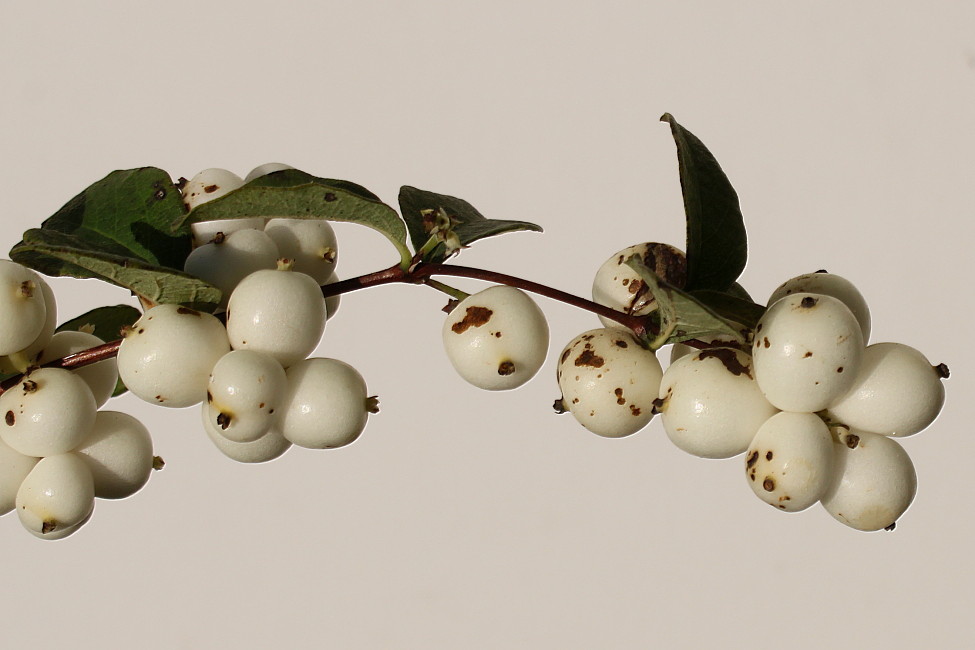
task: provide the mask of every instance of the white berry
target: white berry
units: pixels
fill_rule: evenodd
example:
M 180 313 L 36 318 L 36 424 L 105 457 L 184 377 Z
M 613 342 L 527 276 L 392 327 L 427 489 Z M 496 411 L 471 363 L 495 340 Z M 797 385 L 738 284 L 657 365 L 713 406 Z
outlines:
M 283 406 L 282 402 L 287 386 L 286 374 L 281 365 L 270 355 L 251 350 L 233 350 L 222 357 L 214 366 L 209 377 L 206 402 L 203 406 L 205 419 L 209 420 L 212 427 L 229 440 L 239 442 L 249 442 L 260 438 L 271 428 Z
M 278 248 L 270 237 L 263 230 L 243 229 L 231 233 L 225 237 L 217 237 L 212 241 L 193 250 L 184 262 L 184 271 L 207 282 L 221 290 L 222 296 L 217 310 L 225 309 L 231 293 L 243 278 L 258 270 L 265 269 L 274 270 L 279 257 Z
M 814 412 L 824 409 L 845 394 L 853 385 L 864 349 L 860 326 L 851 312 L 840 300 L 826 295 L 798 293 L 788 295 L 772 305 L 760 319 L 755 330 L 753 349 L 753 363 L 758 384 L 771 404 L 783 411 Z
M 839 470 L 822 500 L 822 505 L 835 519 L 857 530 L 874 531 L 892 526 L 911 504 L 916 493 L 917 483 L 915 469 L 908 454 L 894 439 L 881 435 L 853 430 L 846 433 L 834 445 Z
M 589 330 L 577 337 L 567 345 L 561 354 L 557 374 L 563 405 L 585 428 L 603 437 L 618 438 L 632 434 L 646 426 L 654 416 L 654 402 L 658 396 L 663 371 L 654 352 L 644 348 L 630 333 L 613 328 Z
M 233 349 L 248 349 L 269 354 L 285 367 L 307 357 L 317 346 L 325 329 L 326 313 L 325 303 L 320 287 L 310 276 L 282 268 L 278 270 L 260 270 L 244 278 L 232 293 L 228 304 L 227 331 Z
M 645 265 L 664 279 L 681 287 L 686 279 L 686 258 L 682 251 L 666 244 L 648 242 L 630 246 L 618 252 L 605 261 L 598 269 L 593 282 L 592 291 L 593 301 L 616 310 L 639 316 L 647 315 L 656 309 L 656 301 L 639 274 L 627 264 L 627 260 L 634 255 L 639 256 Z M 605 327 L 616 328 L 624 328 L 619 323 L 600 316 L 600 320 Z
M 189 211 L 202 204 L 213 200 L 241 187 L 244 183 L 243 179 L 228 170 L 219 168 L 209 168 L 199 172 L 181 188 L 183 201 Z
M 356 440 L 366 425 L 369 412 L 376 412 L 376 400 L 368 396 L 365 381 L 353 367 L 339 360 L 322 358 L 309 358 L 293 365 L 287 370 L 288 388 L 284 399 L 285 405 L 278 427 L 286 439 L 299 446 L 318 449 L 342 447 Z
M 672 442 L 681 449 L 696 456 L 708 458 L 729 458 L 745 451 L 761 425 L 778 411 L 765 398 L 754 380 L 751 358 L 747 353 L 731 348 L 711 348 L 683 357 L 668 367 L 661 381 L 658 406 L 665 431 Z
M 99 408 L 104 405 L 113 394 L 117 386 L 118 376 L 116 361 L 112 358 L 70 370 L 85 381 L 92 393 Z M 54 334 L 51 340 L 41 353 L 38 359 L 38 364 L 42 365 L 51 361 L 104 344 L 100 338 L 90 333 L 79 331 L 65 330 Z
M 273 428 L 256 440 L 249 442 L 236 442 L 229 440 L 222 435 L 219 428 L 214 428 L 208 419 L 204 418 L 203 422 L 204 428 L 209 438 L 221 453 L 235 461 L 243 463 L 264 463 L 279 457 L 292 446 L 291 442 L 284 438 L 280 431 Z
M 832 437 L 827 426 L 817 415 L 810 413 L 781 412 L 774 415 L 760 427 L 746 453 L 745 472 L 747 481 L 755 495 L 767 503 L 783 511 L 796 512 L 812 506 L 823 496 L 833 479 L 835 462 Z
M 442 330 L 444 348 L 451 363 L 462 378 L 477 387 L 488 390 L 509 390 L 522 385 L 533 377 L 544 363 L 549 343 L 549 329 L 544 315 L 535 302 L 522 290 L 499 284 L 469 296 L 457 305 L 446 318 Z
M 41 459 L 23 481 L 17 493 L 15 506 L 21 522 L 27 529 L 38 536 L 52 538 L 61 538 L 65 528 L 75 527 L 86 519 L 94 508 L 94 482 L 90 471 L 84 460 L 72 453 L 63 453 Z
M 868 341 L 871 328 L 871 318 L 869 309 L 865 299 L 859 290 L 848 280 L 838 275 L 824 272 L 818 272 L 797 276 L 787 281 L 774 290 L 767 303 L 770 306 L 783 297 L 795 293 L 808 293 L 832 296 L 840 300 L 850 309 L 860 326 L 864 343 Z
M 245 183 L 274 172 L 295 168 L 291 166 L 283 163 L 270 162 L 258 166 L 251 170 L 244 178 Z
M 867 347 L 855 381 L 850 391 L 829 407 L 830 417 L 854 429 L 898 437 L 908 436 L 923 430 L 935 420 L 944 404 L 945 392 L 939 368 L 935 368 L 921 352 L 909 346 L 896 343 L 877 343 Z
M 35 272 L 9 260 L 0 260 L 0 324 L 0 355 L 7 355 L 16 353 L 31 345 L 44 328 L 47 312 L 41 277 Z
M 153 466 L 153 447 L 149 431 L 138 419 L 125 413 L 110 411 L 99 411 L 91 432 L 74 451 L 87 463 L 93 477 L 96 497 L 108 499 L 120 499 L 130 496 L 142 488 L 148 480 Z
M 14 509 L 16 494 L 21 483 L 37 463 L 39 458 L 25 455 L 15 450 L 0 439 L 0 516 Z
M 7 444 L 22 454 L 39 457 L 65 453 L 76 447 L 90 431 L 95 419 L 97 408 L 94 397 L 84 380 L 66 369 L 54 368 L 40 368 L 30 373 L 18 384 L 0 395 L 0 435 Z
M 280 256 L 293 260 L 293 270 L 309 275 L 320 285 L 325 284 L 332 273 L 337 262 L 338 248 L 334 231 L 328 221 L 316 219 L 272 218 L 267 223 L 264 231 L 274 242 L 280 252 Z
M 211 314 L 171 304 L 163 304 L 151 308 L 126 332 L 119 349 L 117 360 L 119 376 L 130 391 L 144 401 L 174 408 L 181 408 L 202 402 L 206 395 L 206 386 L 211 369 L 220 357 L 230 351 L 226 331 L 220 321 Z

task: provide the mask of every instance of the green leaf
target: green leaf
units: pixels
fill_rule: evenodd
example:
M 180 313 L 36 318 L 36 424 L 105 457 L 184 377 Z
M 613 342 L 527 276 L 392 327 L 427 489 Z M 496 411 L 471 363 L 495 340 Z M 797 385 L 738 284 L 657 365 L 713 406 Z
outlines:
M 41 224 L 42 229 L 62 233 L 99 250 L 113 253 L 118 256 L 141 260 L 153 265 L 180 268 L 192 247 L 188 229 L 171 230 L 171 224 L 186 211 L 181 196 L 167 173 L 157 168 L 146 167 L 136 169 L 115 171 L 88 187 Z
M 150 302 L 180 304 L 198 310 L 212 312 L 220 301 L 220 290 L 199 279 L 177 270 L 152 264 L 136 258 L 115 254 L 116 247 L 110 245 L 100 248 L 81 237 L 41 228 L 28 230 L 24 235 L 24 239 L 10 251 L 10 259 L 50 276 L 64 276 L 99 279 L 127 289 Z
M 724 293 L 707 290 L 698 290 L 690 293 L 691 296 L 725 319 L 742 325 L 752 330 L 766 310 L 765 306 L 756 304 L 749 299 L 743 299 L 730 292 Z
M 625 262 L 637 272 L 646 284 L 657 302 L 658 308 L 656 312 L 660 327 L 660 333 L 650 344 L 651 349 L 657 349 L 663 345 L 693 339 L 709 340 L 717 336 L 727 336 L 736 341 L 744 342 L 744 337 L 735 324 L 721 316 L 692 295 L 668 284 L 661 279 L 643 263 L 639 256 L 633 255 Z
M 447 249 L 443 243 L 430 247 L 424 248 L 430 240 L 432 224 L 431 218 L 437 210 L 442 210 L 453 224 L 452 231 L 457 235 L 460 245 L 467 246 L 476 241 L 487 237 L 514 231 L 542 231 L 541 227 L 535 224 L 523 221 L 487 219 L 468 202 L 452 196 L 439 194 L 404 185 L 399 192 L 399 202 L 401 211 L 409 229 L 410 238 L 416 251 L 424 251 L 424 260 L 438 262 L 447 257 Z
M 111 342 L 121 337 L 121 329 L 125 326 L 130 326 L 141 317 L 141 311 L 129 305 L 120 304 L 112 306 L 103 306 L 89 311 L 60 325 L 56 331 L 80 331 L 84 328 L 91 328 L 91 333 L 106 342 Z M 118 380 L 112 396 L 118 396 L 127 390 L 121 379 Z
M 687 290 L 703 289 L 725 291 L 741 274 L 747 260 L 747 239 L 737 194 L 712 154 L 698 138 L 678 124 L 670 113 L 662 115 L 661 120 L 669 123 L 677 148 L 680 177 L 687 223 L 687 249 L 688 275 Z
M 315 177 L 298 170 L 281 170 L 256 179 L 240 188 L 199 206 L 173 223 L 173 227 L 177 232 L 195 222 L 249 217 L 271 217 L 321 219 L 332 221 L 356 223 L 370 227 L 385 235 L 397 249 L 404 261 L 408 262 L 412 255 L 405 244 L 407 236 L 406 226 L 394 209 L 383 203 L 373 194 L 359 185 L 345 181 Z
M 91 327 L 90 332 L 107 343 L 121 338 L 121 331 L 123 327 L 130 326 L 138 320 L 142 314 L 137 308 L 129 305 L 119 304 L 120 305 L 98 307 L 65 322 L 58 326 L 56 331 L 80 331 L 84 328 Z

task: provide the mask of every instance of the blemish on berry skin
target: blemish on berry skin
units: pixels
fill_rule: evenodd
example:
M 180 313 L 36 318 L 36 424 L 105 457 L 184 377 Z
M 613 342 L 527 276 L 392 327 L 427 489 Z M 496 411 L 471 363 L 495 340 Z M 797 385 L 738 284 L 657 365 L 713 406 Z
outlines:
M 629 407 L 631 414 L 632 415 L 636 417 L 641 415 L 641 411 L 642 413 L 641 409 L 632 404 Z
M 499 331 L 497 333 L 496 331 L 494 335 L 496 338 L 500 338 L 502 337 L 502 333 Z
M 626 401 L 623 396 L 623 388 L 617 388 L 613 391 L 617 398 L 617 405 L 625 405 Z
M 765 491 L 771 492 L 775 490 L 775 485 L 774 480 L 770 477 L 766 477 L 763 482 L 762 486 Z
M 623 348 L 627 348 L 628 346 L 626 342 L 622 340 L 618 340 L 614 342 L 617 347 Z
M 836 371 L 837 373 L 841 373 L 844 371 L 844 367 L 838 367 Z
M 803 356 L 803 358 L 809 358 L 813 356 L 813 354 L 811 351 L 807 351 Z
M 728 371 L 735 376 L 739 376 L 743 374 L 750 378 L 752 377 L 748 367 L 741 363 L 738 359 L 737 353 L 733 349 L 727 348 L 715 348 L 701 351 L 694 357 L 699 360 L 703 360 L 709 358 L 714 358 L 721 362 Z
M 771 461 L 773 458 L 773 453 L 771 450 L 767 452 L 765 457 L 767 461 Z
M 473 306 L 467 308 L 464 318 L 460 321 L 452 325 L 451 330 L 457 334 L 462 334 L 470 328 L 482 326 L 488 322 L 493 314 L 493 311 L 484 307 Z
M 560 364 L 564 364 L 564 363 L 570 354 L 571 353 L 571 349 L 566 349 L 562 354 L 560 360 Z
M 770 342 L 768 338 L 769 337 L 764 337 L 763 342 L 765 348 L 770 348 Z
M 213 399 L 212 395 L 210 391 L 207 391 L 206 400 L 207 398 L 207 403 L 212 403 Z
M 176 313 L 182 315 L 190 315 L 198 317 L 201 317 L 201 312 L 185 307 L 177 307 Z
M 215 184 L 211 184 L 211 185 L 206 186 L 203 188 L 205 193 L 212 193 L 218 190 L 219 186 Z
M 756 329 L 756 333 L 760 333 L 762 331 L 763 327 L 763 323 L 759 323 Z
M 601 356 L 596 355 L 590 350 L 585 350 L 574 360 L 574 365 L 578 367 L 586 366 L 588 367 L 599 368 L 604 365 L 604 360 Z
M 265 403 L 263 402 L 261 402 L 258 407 L 259 408 L 263 408 L 265 407 Z
M 746 461 L 746 468 L 751 468 L 757 461 L 760 453 L 756 450 L 751 453 Z
M 8 411 L 5 416 L 5 421 L 8 426 L 14 426 L 15 422 L 15 416 L 13 411 Z

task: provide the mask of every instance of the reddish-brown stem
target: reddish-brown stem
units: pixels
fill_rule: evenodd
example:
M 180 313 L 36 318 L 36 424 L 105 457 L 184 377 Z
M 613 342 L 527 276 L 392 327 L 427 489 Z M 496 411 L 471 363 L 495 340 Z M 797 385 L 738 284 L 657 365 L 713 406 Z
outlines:
M 627 314 L 551 287 L 518 277 L 487 270 L 447 264 L 417 262 L 405 270 L 398 265 L 376 272 L 322 286 L 322 292 L 325 297 L 338 295 L 369 287 L 393 283 L 423 284 L 433 276 L 463 277 L 512 286 L 527 291 L 588 311 L 619 323 L 630 329 L 638 337 L 657 333 L 645 318 Z M 44 367 L 73 368 L 85 366 L 117 355 L 121 340 L 111 342 L 79 352 L 45 364 Z M 0 394 L 19 383 L 23 376 L 16 376 L 8 379 L 0 384 Z

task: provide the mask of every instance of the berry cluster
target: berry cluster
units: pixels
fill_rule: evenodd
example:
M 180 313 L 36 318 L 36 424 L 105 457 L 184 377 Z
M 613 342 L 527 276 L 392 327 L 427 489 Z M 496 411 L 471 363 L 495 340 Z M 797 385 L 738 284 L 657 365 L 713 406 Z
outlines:
M 682 450 L 703 458 L 730 458 L 744 453 L 746 481 L 758 497 L 781 511 L 798 512 L 820 502 L 835 519 L 862 531 L 891 527 L 913 500 L 917 480 L 909 457 L 892 438 L 912 435 L 932 424 L 943 406 L 945 365 L 933 366 L 919 351 L 898 343 L 866 343 L 870 330 L 870 313 L 861 293 L 843 277 L 822 272 L 795 277 L 776 289 L 754 330 L 742 329 L 750 348 L 719 337 L 697 349 L 675 344 L 668 369 L 663 373 L 655 355 L 616 324 L 581 334 L 566 346 L 559 359 L 558 380 L 562 395 L 559 405 L 588 429 L 605 437 L 622 437 L 640 430 L 659 412 L 668 437 Z M 642 244 L 619 251 L 598 270 L 593 289 L 594 301 L 631 314 L 649 315 L 656 303 L 641 278 L 625 261 L 635 254 L 662 277 L 669 265 L 679 277 L 683 266 L 660 261 L 675 258 L 673 249 L 657 244 Z
M 55 331 L 57 309 L 52 290 L 38 274 L 12 262 L 0 259 L 0 300 L 5 300 L 3 326 L 0 330 L 0 352 L 4 369 L 24 373 L 19 383 L 0 394 L 0 413 L 4 414 L 0 430 L 0 515 L 15 509 L 23 526 L 35 536 L 49 540 L 68 537 L 88 521 L 93 511 L 95 498 L 120 499 L 135 493 L 146 483 L 153 467 L 161 462 L 154 456 L 149 432 L 136 418 L 121 412 L 99 410 L 112 395 L 118 381 L 114 362 L 107 360 L 73 370 L 40 365 L 104 343 L 88 331 Z
M 354 441 L 365 427 L 368 413 L 377 411 L 377 398 L 368 396 L 365 382 L 354 368 L 336 359 L 308 358 L 320 342 L 328 316 L 337 309 L 337 298 L 325 300 L 320 285 L 336 281 L 337 244 L 331 227 L 326 221 L 277 218 L 247 218 L 194 223 L 193 232 L 197 245 L 187 258 L 183 270 L 216 285 L 225 296 L 217 311 L 225 311 L 225 323 L 215 315 L 171 304 L 155 305 L 126 331 L 117 356 L 120 377 L 131 392 L 149 403 L 178 408 L 201 404 L 203 429 L 223 454 L 242 463 L 266 462 L 283 454 L 292 444 L 315 449 L 339 447 Z M 246 181 L 224 169 L 206 169 L 182 185 L 184 201 L 190 210 L 242 186 Z M 274 164 L 256 168 L 246 180 L 288 167 Z

